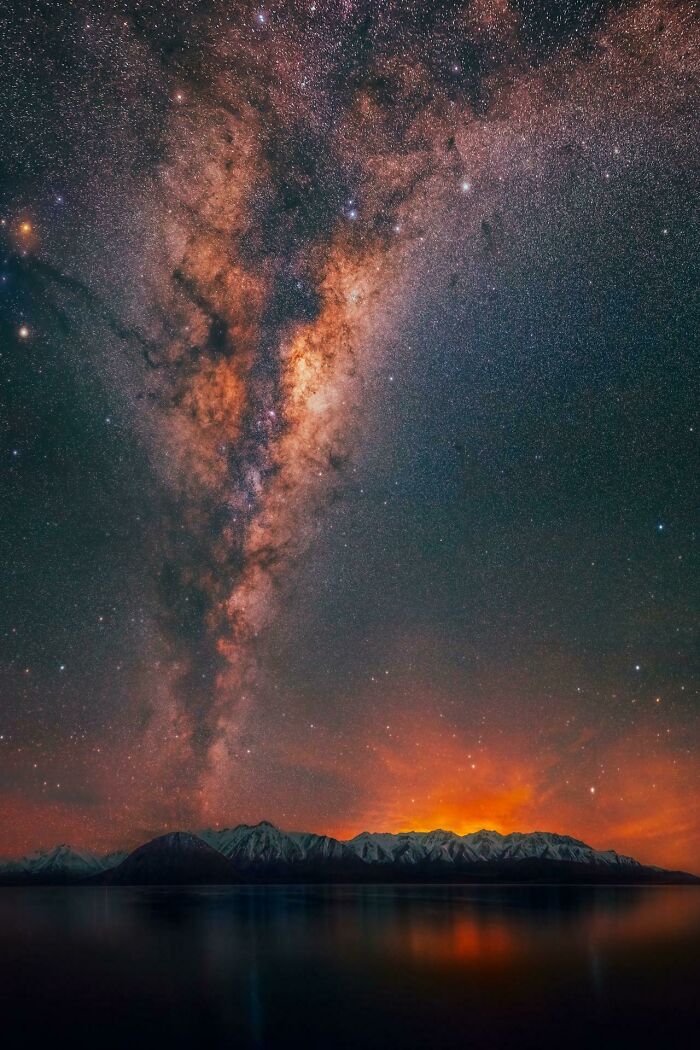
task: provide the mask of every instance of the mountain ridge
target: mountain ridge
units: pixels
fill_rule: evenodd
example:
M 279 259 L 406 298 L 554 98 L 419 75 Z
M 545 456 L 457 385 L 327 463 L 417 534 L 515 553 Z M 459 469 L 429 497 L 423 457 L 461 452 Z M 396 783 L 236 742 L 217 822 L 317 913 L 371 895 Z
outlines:
M 62 844 L 13 861 L 0 862 L 0 884 L 80 883 L 157 884 L 304 881 L 540 881 L 569 882 L 576 878 L 586 882 L 700 882 L 696 876 L 641 864 L 635 859 L 612 850 L 597 850 L 578 838 L 543 831 L 502 833 L 484 828 L 464 835 L 445 829 L 391 833 L 364 831 L 347 840 L 310 832 L 286 831 L 265 820 L 253 825 L 239 824 L 229 828 L 171 832 L 152 839 L 131 850 L 100 854 Z

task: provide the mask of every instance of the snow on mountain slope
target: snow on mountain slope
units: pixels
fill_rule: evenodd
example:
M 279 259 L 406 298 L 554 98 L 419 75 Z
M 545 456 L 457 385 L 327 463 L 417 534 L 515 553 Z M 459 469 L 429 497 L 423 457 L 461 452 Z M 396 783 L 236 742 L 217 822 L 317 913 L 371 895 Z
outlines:
M 198 833 L 203 840 L 240 866 L 271 864 L 292 864 L 348 860 L 356 861 L 356 853 L 345 844 L 329 836 L 310 833 L 282 831 L 265 820 L 254 826 L 244 824 L 228 829 L 219 830 L 207 829 Z
M 47 850 L 38 850 L 21 858 L 0 863 L 0 875 L 18 875 L 41 878 L 80 878 L 99 873 L 115 865 L 125 858 L 126 853 L 121 851 L 103 855 L 96 854 L 89 851 L 78 850 L 66 844 L 62 844 Z
M 356 854 L 347 844 L 330 836 L 311 833 L 295 832 L 291 834 L 301 850 L 305 860 L 319 862 L 356 860 Z
M 290 864 L 315 861 L 348 861 L 353 855 L 367 864 L 399 864 L 404 866 L 431 863 L 458 864 L 529 859 L 542 859 L 606 865 L 639 864 L 634 859 L 620 855 L 613 851 L 598 851 L 578 840 L 568 836 L 542 832 L 502 834 L 494 831 L 483 830 L 463 836 L 440 829 L 427 832 L 385 833 L 363 832 L 346 842 L 328 836 L 309 833 L 283 831 L 268 822 L 264 821 L 256 825 L 244 825 L 222 830 L 208 829 L 199 833 L 204 840 L 239 865 Z
M 397 834 L 364 832 L 349 841 L 348 845 L 367 863 L 395 863 L 402 864 L 506 861 L 532 858 L 609 865 L 627 864 L 638 865 L 638 861 L 611 851 L 598 851 L 584 843 L 568 836 L 542 832 L 502 834 L 494 831 L 483 830 L 462 836 L 447 831 L 437 830 L 429 832 L 410 832 Z
M 268 822 L 264 821 L 252 826 L 244 824 L 228 829 L 220 830 L 208 829 L 198 833 L 203 840 L 230 859 L 242 864 L 279 862 L 290 863 L 297 862 L 303 859 L 302 850 L 292 834 L 284 832 Z
M 38 851 L 25 858 L 25 869 L 32 874 L 61 874 L 65 873 L 78 876 L 92 874 L 102 869 L 97 857 L 90 853 L 74 849 L 68 845 L 62 844 L 46 851 Z
M 459 839 L 455 833 L 438 830 L 430 832 L 414 832 L 397 834 L 364 832 L 349 841 L 347 845 L 352 849 L 367 863 L 389 863 L 412 864 L 420 863 L 430 860 L 446 860 L 461 858 L 461 851 L 458 847 Z
M 426 832 L 384 833 L 363 832 L 348 841 L 312 833 L 283 831 L 265 820 L 255 825 L 243 824 L 223 830 L 209 829 L 199 832 L 195 844 L 184 838 L 163 837 L 155 841 L 163 849 L 193 852 L 205 843 L 241 871 L 261 871 L 284 867 L 352 872 L 359 868 L 376 865 L 456 867 L 474 864 L 534 860 L 569 862 L 599 866 L 630 866 L 641 868 L 638 861 L 610 850 L 600 851 L 570 836 L 542 832 L 502 834 L 485 829 L 462 836 L 440 829 Z M 45 880 L 78 880 L 117 868 L 128 855 L 123 852 L 101 855 L 61 845 L 49 850 L 38 851 L 18 860 L 0 862 L 0 877 Z

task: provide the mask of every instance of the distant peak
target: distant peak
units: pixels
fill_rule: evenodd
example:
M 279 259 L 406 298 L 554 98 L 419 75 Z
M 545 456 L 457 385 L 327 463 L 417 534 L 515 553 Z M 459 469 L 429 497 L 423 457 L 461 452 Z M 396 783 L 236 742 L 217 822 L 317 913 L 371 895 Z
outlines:
M 72 846 L 62 843 L 54 846 L 36 850 L 35 853 L 36 856 L 43 856 L 47 857 L 52 856 L 63 855 L 67 853 L 71 854 L 76 852 Z
M 228 884 L 250 874 L 256 878 L 300 876 L 372 879 L 373 868 L 384 878 L 395 869 L 402 879 L 412 871 L 420 878 L 468 875 L 498 879 L 543 878 L 566 881 L 574 875 L 597 881 L 618 881 L 629 878 L 633 881 L 700 881 L 682 873 L 654 872 L 631 858 L 611 850 L 598 850 L 571 836 L 541 831 L 503 833 L 485 828 L 463 835 L 440 827 L 430 830 L 393 832 L 365 830 L 345 841 L 311 832 L 294 832 L 281 829 L 266 819 L 252 825 L 242 824 L 224 830 L 169 830 L 129 852 L 101 856 L 74 848 L 65 842 L 0 866 L 0 880 L 77 881 L 88 879 L 119 883 L 217 882 Z

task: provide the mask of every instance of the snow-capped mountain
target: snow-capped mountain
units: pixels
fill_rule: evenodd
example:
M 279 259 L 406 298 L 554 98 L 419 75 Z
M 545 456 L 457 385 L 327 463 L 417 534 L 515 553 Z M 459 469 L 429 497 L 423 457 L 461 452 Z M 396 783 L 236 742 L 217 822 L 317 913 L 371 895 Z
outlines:
M 263 821 L 256 825 L 241 824 L 233 828 L 220 830 L 209 829 L 199 832 L 201 838 L 240 867 L 268 865 L 287 865 L 336 862 L 354 862 L 357 854 L 345 843 L 326 835 L 319 835 L 311 833 L 282 831 L 267 821 Z
M 124 859 L 126 853 L 122 851 L 101 855 L 88 851 L 76 849 L 66 844 L 61 844 L 46 850 L 38 850 L 19 859 L 6 861 L 0 864 L 0 875 L 10 876 L 14 875 L 43 880 L 78 879 L 93 875 L 112 867 Z
M 277 862 L 294 863 L 303 859 L 303 852 L 292 834 L 282 831 L 265 820 L 256 825 L 243 824 L 222 830 L 207 829 L 199 832 L 200 837 L 211 846 L 228 858 L 244 864 Z
M 364 832 L 349 841 L 349 845 L 365 863 L 399 864 L 404 865 L 434 863 L 448 864 L 539 859 L 606 865 L 639 865 L 635 859 L 610 851 L 599 851 L 576 839 L 567 836 L 543 832 L 501 834 L 495 831 L 482 830 L 462 836 L 450 831 L 436 830 L 428 832 L 410 832 L 397 834 Z
M 232 828 L 170 833 L 152 840 L 128 854 L 98 855 L 61 846 L 0 865 L 0 882 L 91 882 L 123 884 L 226 883 L 244 881 L 423 881 L 630 882 L 698 882 L 694 876 L 645 866 L 612 850 L 600 851 L 573 837 L 544 832 L 502 834 L 487 829 L 461 836 L 441 829 L 426 832 L 380 833 L 363 832 L 347 841 L 312 833 L 283 831 L 265 820 L 255 825 L 242 824 Z
M 532 859 L 600 865 L 639 865 L 635 859 L 611 851 L 600 851 L 573 837 L 543 832 L 501 834 L 495 831 L 482 830 L 462 836 L 440 829 L 427 832 L 385 833 L 364 832 L 347 841 L 310 833 L 283 831 L 266 821 L 254 825 L 244 824 L 221 830 L 209 829 L 199 832 L 201 838 L 241 867 L 258 867 L 276 864 L 292 865 L 325 862 L 349 863 L 355 857 L 367 865 L 453 865 L 513 861 Z

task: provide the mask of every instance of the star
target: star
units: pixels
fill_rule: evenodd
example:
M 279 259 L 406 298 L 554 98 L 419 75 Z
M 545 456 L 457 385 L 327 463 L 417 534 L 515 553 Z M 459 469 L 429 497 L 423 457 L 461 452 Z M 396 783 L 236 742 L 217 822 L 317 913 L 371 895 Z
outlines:
M 671 0 L 596 5 L 595 18 L 572 11 L 557 27 L 517 19 L 508 3 L 458 1 L 432 12 L 394 0 L 241 7 L 205 0 L 179 30 L 160 19 L 80 16 L 29 32 L 2 74 L 18 107 L 0 127 L 0 151 L 17 171 L 2 191 L 0 304 L 5 310 L 0 362 L 6 400 L 4 464 L 12 511 L 0 525 L 0 571 L 14 586 L 20 632 L 0 631 L 0 672 L 21 680 L 3 704 L 19 731 L 64 762 L 70 731 L 87 736 L 60 781 L 78 802 L 50 821 L 93 820 L 107 829 L 112 808 L 129 807 L 133 818 L 117 834 L 199 818 L 206 799 L 208 822 L 230 819 L 238 768 L 230 758 L 261 753 L 243 741 L 270 726 L 277 758 L 267 777 L 251 768 L 243 794 L 275 821 L 288 809 L 319 828 L 394 809 L 396 799 L 451 796 L 444 813 L 415 811 L 415 821 L 477 819 L 482 791 L 494 795 L 493 818 L 517 831 L 507 782 L 534 788 L 522 818 L 606 839 L 611 825 L 637 827 L 647 802 L 649 741 L 688 740 L 690 623 L 685 591 L 691 523 L 691 404 L 685 375 L 690 247 L 690 116 L 685 97 L 699 32 Z M 653 756 L 669 829 L 677 825 L 684 794 L 663 771 L 675 759 L 688 782 L 693 760 L 680 748 Z M 121 757 L 143 749 L 138 791 L 112 775 Z M 306 730 L 334 757 L 325 767 L 298 745 Z M 28 790 L 26 821 L 49 826 Z M 589 780 L 605 767 L 604 807 Z M 466 769 L 480 790 L 466 798 L 459 777 Z M 603 814 L 608 799 L 625 795 L 625 812 Z M 635 647 L 651 656 L 649 665 L 626 663 Z M 106 738 L 98 771 L 91 760 L 100 735 Z M 71 61 L 79 42 L 90 45 L 84 62 Z

